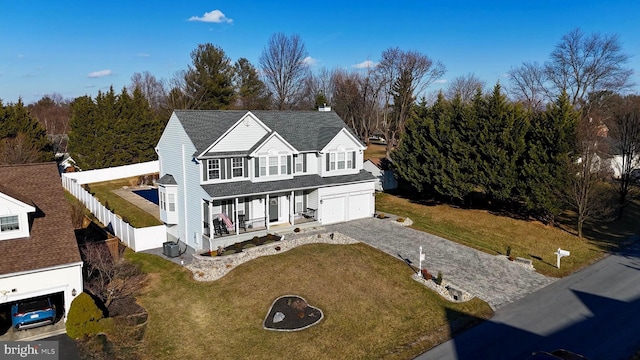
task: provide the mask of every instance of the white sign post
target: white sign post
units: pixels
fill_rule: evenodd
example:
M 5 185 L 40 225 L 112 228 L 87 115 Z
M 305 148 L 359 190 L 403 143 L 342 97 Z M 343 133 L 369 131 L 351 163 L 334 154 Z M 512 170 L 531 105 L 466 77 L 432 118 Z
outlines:
M 422 246 L 420 246 L 419 251 L 419 270 L 421 273 L 422 269 L 422 261 L 425 260 L 425 255 L 422 251 Z
M 558 249 L 555 253 L 557 256 L 557 267 L 559 270 L 560 266 L 560 260 L 562 257 L 569 256 L 570 254 L 570 252 L 566 250 L 561 250 L 563 249 L 559 248 Z

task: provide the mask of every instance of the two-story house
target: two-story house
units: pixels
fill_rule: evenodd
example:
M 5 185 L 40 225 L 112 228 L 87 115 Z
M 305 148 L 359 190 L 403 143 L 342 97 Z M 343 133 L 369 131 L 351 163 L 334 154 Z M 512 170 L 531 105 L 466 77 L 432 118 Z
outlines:
M 0 304 L 9 305 L 39 297 L 49 297 L 57 307 L 58 316 L 66 319 L 72 300 L 83 291 L 82 262 L 71 220 L 69 204 L 65 198 L 56 163 L 46 163 L 0 166 Z
M 179 239 L 195 249 L 213 249 L 252 237 L 252 232 L 295 225 L 310 221 L 327 224 L 374 216 L 374 188 L 376 179 L 362 168 L 365 146 L 350 130 L 335 112 L 327 111 L 217 111 L 177 110 L 172 115 L 157 145 L 160 166 L 159 193 L 160 218 L 166 224 L 169 241 Z

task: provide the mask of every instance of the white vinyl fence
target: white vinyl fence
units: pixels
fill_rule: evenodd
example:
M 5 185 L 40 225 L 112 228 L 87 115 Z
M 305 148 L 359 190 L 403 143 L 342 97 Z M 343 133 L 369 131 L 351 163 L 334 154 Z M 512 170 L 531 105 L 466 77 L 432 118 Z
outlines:
M 158 161 L 153 161 L 144 163 L 129 165 L 118 167 L 62 174 L 62 186 L 86 206 L 85 207 L 103 224 L 125 244 L 136 252 L 161 247 L 166 240 L 166 230 L 165 225 L 161 225 L 143 228 L 135 228 L 110 211 L 105 207 L 81 186 L 84 184 L 105 181 L 142 175 L 159 172 Z

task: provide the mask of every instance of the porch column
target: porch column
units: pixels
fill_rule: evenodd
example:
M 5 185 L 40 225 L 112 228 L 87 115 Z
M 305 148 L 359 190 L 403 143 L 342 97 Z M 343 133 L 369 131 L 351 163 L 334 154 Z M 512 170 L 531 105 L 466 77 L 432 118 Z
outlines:
M 291 225 L 294 225 L 295 211 L 295 192 L 293 191 L 291 191 L 289 203 L 289 221 Z
M 212 200 L 208 202 L 208 217 L 209 227 L 210 239 L 213 239 L 215 236 L 215 230 L 213 224 L 213 215 L 212 211 L 213 207 L 213 200 Z
M 269 194 L 266 194 L 265 197 L 265 203 L 264 201 L 265 208 L 265 212 L 264 210 L 265 216 L 265 224 L 266 230 L 269 230 L 269 220 L 270 216 L 269 211 L 269 205 L 268 207 L 269 201 Z
M 238 215 L 238 206 L 239 202 L 237 196 L 234 200 L 235 202 L 234 221 L 235 232 L 237 236 L 239 234 L 239 230 Z

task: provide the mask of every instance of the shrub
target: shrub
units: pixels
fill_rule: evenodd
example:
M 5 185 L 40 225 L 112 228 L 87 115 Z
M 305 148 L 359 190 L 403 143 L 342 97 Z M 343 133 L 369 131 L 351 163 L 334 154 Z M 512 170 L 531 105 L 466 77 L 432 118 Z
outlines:
M 511 248 L 512 247 L 508 246 L 506 248 L 506 256 L 509 257 L 511 256 Z
M 397 222 L 403 223 L 405 220 L 405 218 L 399 217 L 398 219 L 397 217 Z
M 299 233 L 301 231 L 300 228 L 296 227 L 294 230 L 295 233 Z
M 380 219 L 382 219 L 386 218 L 386 215 L 383 213 L 378 213 L 377 217 Z
M 252 241 L 252 243 L 256 245 L 260 245 L 261 241 L 261 240 L 258 236 L 254 236 L 251 241 Z
M 439 271 L 435 280 L 435 281 L 437 285 L 441 285 L 442 283 L 442 273 L 443 272 Z
M 104 315 L 102 311 L 97 305 L 92 297 L 88 294 L 84 292 L 80 294 L 72 301 L 66 323 L 66 329 L 68 336 L 74 339 L 77 339 L 97 334 L 104 330 Z

